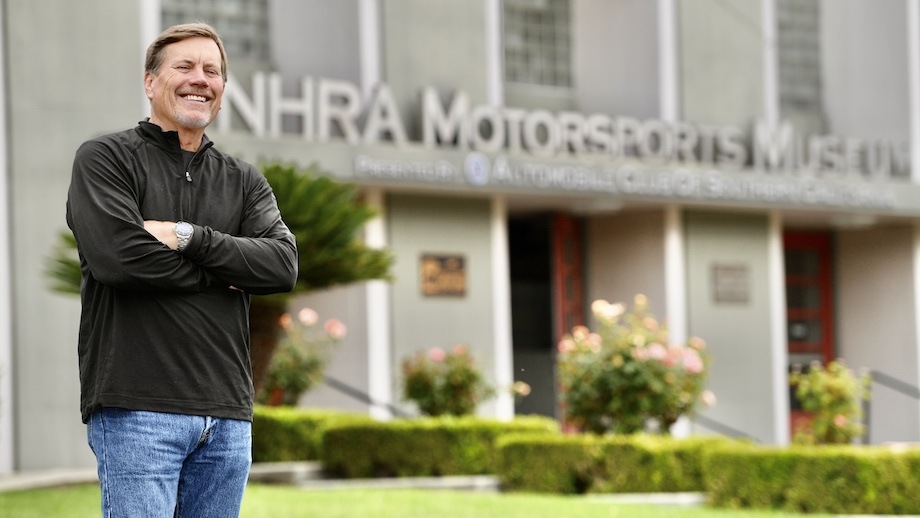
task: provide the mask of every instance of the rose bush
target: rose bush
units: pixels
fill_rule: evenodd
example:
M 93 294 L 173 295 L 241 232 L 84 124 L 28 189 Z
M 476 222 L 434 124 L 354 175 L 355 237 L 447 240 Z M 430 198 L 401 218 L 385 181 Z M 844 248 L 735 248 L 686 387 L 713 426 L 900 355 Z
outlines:
M 560 386 L 560 397 L 567 421 L 585 431 L 596 433 L 633 433 L 644 431 L 667 433 L 678 418 L 691 413 L 700 401 L 708 405 L 715 404 L 715 396 L 704 389 L 709 363 L 704 340 L 694 337 L 686 345 L 669 343 L 667 331 L 649 311 L 647 298 L 640 294 L 635 297 L 632 311 L 622 303 L 612 304 L 604 300 L 596 300 L 590 308 L 599 326 L 595 332 L 582 325 L 577 326 L 558 343 L 557 369 Z
M 322 382 L 326 365 L 329 360 L 332 348 L 341 342 L 347 332 L 347 327 L 340 321 L 333 318 L 325 321 L 320 331 L 318 327 L 319 317 L 315 309 L 303 308 L 298 313 L 296 321 L 289 313 L 283 314 L 279 320 L 282 336 L 269 364 L 264 382 L 256 398 L 257 402 L 270 405 L 295 405 L 302 394 Z
M 494 394 L 494 390 L 486 381 L 465 345 L 457 345 L 449 352 L 435 346 L 427 351 L 419 351 L 403 361 L 402 365 L 403 381 L 403 400 L 414 402 L 422 414 L 436 416 L 448 414 L 457 416 L 473 414 L 478 404 Z
M 865 434 L 865 427 L 861 421 L 862 413 L 861 402 L 867 398 L 871 378 L 868 374 L 858 375 L 848 368 L 843 360 L 839 359 L 831 362 L 825 367 L 819 362 L 812 362 L 806 371 L 796 365 L 790 376 L 790 384 L 795 388 L 796 396 L 804 410 L 810 413 L 812 417 L 808 425 L 795 430 L 794 442 L 801 444 L 848 444 Z

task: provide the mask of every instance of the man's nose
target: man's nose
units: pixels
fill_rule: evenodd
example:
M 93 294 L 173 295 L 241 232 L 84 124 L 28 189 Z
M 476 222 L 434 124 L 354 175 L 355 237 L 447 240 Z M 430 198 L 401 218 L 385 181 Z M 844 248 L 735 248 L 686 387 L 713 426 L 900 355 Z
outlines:
M 196 66 L 193 70 L 189 78 L 189 83 L 196 85 L 207 85 L 208 83 L 207 76 L 202 68 L 197 68 Z

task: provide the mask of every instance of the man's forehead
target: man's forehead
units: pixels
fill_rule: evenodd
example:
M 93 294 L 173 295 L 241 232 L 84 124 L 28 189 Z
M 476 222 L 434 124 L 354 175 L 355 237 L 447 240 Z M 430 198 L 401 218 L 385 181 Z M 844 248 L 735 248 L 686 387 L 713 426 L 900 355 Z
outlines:
M 166 46 L 164 50 L 169 58 L 174 59 L 200 61 L 221 61 L 221 54 L 219 48 L 214 40 L 204 37 L 192 37 L 180 41 L 174 42 Z

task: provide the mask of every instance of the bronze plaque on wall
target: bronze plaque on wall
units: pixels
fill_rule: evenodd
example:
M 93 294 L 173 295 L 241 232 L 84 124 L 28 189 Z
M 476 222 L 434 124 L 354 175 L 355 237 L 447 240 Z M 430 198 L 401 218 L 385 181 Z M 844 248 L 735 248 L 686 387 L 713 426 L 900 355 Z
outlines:
M 466 291 L 466 279 L 465 258 L 461 255 L 422 254 L 420 262 L 421 293 L 426 296 L 464 296 Z
M 717 303 L 748 303 L 750 296 L 749 266 L 743 264 L 712 264 L 712 276 L 714 301 Z

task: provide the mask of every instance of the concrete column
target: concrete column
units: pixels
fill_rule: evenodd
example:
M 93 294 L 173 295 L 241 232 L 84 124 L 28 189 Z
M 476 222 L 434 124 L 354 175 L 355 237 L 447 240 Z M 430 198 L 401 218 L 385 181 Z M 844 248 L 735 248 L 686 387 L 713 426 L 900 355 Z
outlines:
M 782 215 L 778 212 L 772 212 L 769 217 L 768 242 L 768 283 L 770 291 L 769 302 L 771 337 L 770 341 L 773 376 L 772 377 L 772 395 L 774 420 L 773 441 L 779 445 L 789 444 L 790 426 L 790 408 L 787 373 L 788 365 L 788 353 L 785 278 L 785 270 Z
M 373 401 L 392 404 L 393 375 L 390 317 L 391 319 L 389 284 L 382 280 L 367 281 L 367 303 L 368 363 L 368 394 Z M 373 189 L 366 192 L 366 203 L 378 211 L 378 216 L 365 225 L 365 241 L 368 246 L 375 248 L 387 247 L 386 232 L 384 194 L 381 189 Z M 388 409 L 373 404 L 370 409 L 370 415 L 375 418 L 385 420 L 392 417 Z
M 684 343 L 688 338 L 686 261 L 684 229 L 682 213 L 680 207 L 674 206 L 668 206 L 665 210 L 665 226 L 664 230 L 665 250 L 665 277 L 666 303 L 666 318 L 671 342 Z
M 491 205 L 491 249 L 493 317 L 493 341 L 495 380 L 497 386 L 496 415 L 497 419 L 510 420 L 514 415 L 514 400 L 510 388 L 513 382 L 513 350 L 511 320 L 511 289 L 507 223 L 507 203 L 503 197 L 493 197 Z

